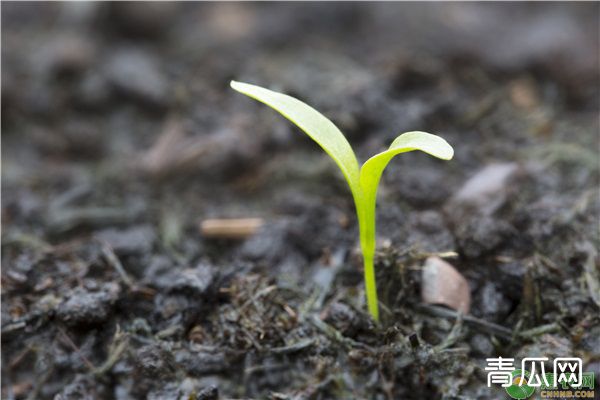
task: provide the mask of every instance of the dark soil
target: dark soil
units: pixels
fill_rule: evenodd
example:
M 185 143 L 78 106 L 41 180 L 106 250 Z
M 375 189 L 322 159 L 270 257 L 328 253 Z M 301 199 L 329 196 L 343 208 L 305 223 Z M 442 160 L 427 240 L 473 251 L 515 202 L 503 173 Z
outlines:
M 599 262 L 599 3 L 441 4 L 62 3 L 34 4 L 2 2 L 2 399 L 206 399 L 229 398 L 309 399 L 508 399 L 501 389 L 486 387 L 485 357 L 580 356 L 587 371 L 600 371 Z M 386 171 L 379 193 L 377 270 L 383 322 L 376 326 L 366 314 L 356 220 L 349 191 L 332 161 L 284 118 L 229 89 L 230 78 L 274 88 L 305 100 L 331 118 L 346 133 L 361 160 L 382 149 L 401 131 L 424 130 L 444 136 L 457 151 L 449 164 L 415 152 L 397 157 Z M 470 314 L 462 317 L 450 309 L 421 303 L 423 260 L 439 253 L 468 279 L 472 297 Z M 216 217 L 261 217 L 266 224 L 247 240 L 209 239 L 200 234 L 199 221 Z

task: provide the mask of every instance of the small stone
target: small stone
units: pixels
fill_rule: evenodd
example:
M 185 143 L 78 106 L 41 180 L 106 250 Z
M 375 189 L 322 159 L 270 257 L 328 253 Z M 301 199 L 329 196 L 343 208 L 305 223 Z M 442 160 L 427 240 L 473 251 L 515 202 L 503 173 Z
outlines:
M 422 273 L 422 284 L 421 293 L 422 301 L 428 304 L 439 304 L 447 306 L 464 314 L 468 314 L 470 309 L 470 290 L 469 285 L 465 278 L 450 264 L 438 257 L 429 257 L 426 261 Z

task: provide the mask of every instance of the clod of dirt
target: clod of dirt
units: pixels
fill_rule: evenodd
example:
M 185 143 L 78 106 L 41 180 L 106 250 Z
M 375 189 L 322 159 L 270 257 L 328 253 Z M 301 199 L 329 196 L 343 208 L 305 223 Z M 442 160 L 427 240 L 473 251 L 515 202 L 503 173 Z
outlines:
M 386 186 L 390 193 L 391 198 L 407 202 L 412 206 L 418 209 L 424 209 L 443 204 L 446 199 L 452 194 L 445 182 L 446 176 L 440 172 L 439 166 L 431 163 L 431 161 L 416 160 L 420 165 L 417 167 L 407 168 L 400 159 L 400 162 L 390 163 L 389 167 L 391 171 L 385 178 Z M 416 158 L 411 153 L 410 158 Z M 436 191 L 431 189 L 436 187 Z
M 108 243 L 117 255 L 147 254 L 152 248 L 155 237 L 154 231 L 150 226 L 142 225 L 122 230 L 116 229 L 108 229 L 98 232 L 95 236 L 99 239 Z
M 76 375 L 72 382 L 66 385 L 54 398 L 54 400 L 93 400 L 103 396 L 98 386 L 90 376 L 82 375 Z
M 470 290 L 469 285 L 465 278 L 450 264 L 438 257 L 429 257 L 426 261 L 422 273 L 422 282 L 421 293 L 422 301 L 428 304 L 439 304 L 444 305 L 468 315 L 470 308 Z
M 269 226 L 259 230 L 257 234 L 246 240 L 240 249 L 240 254 L 242 258 L 255 261 L 260 260 L 270 263 L 274 263 L 278 261 L 284 253 L 286 254 L 287 241 L 289 226 L 289 221 L 284 220 L 280 221 L 275 221 L 269 224 Z
M 188 375 L 195 377 L 201 377 L 210 374 L 219 373 L 227 371 L 232 367 L 232 361 L 222 352 L 213 353 L 203 352 L 191 352 L 187 350 L 180 350 L 175 355 L 175 359 L 178 365 L 182 365 L 185 369 Z
M 451 199 L 447 207 L 452 210 L 451 215 L 463 214 L 463 212 L 457 213 L 457 208 L 462 209 L 466 209 L 477 212 L 484 215 L 491 215 L 506 202 L 509 185 L 521 169 L 514 163 L 499 163 L 486 166 L 465 182 L 461 188 L 457 191 Z
M 159 378 L 164 379 L 173 376 L 175 371 L 174 360 L 172 354 L 155 345 L 146 345 L 138 350 L 136 356 L 136 372 L 142 374 L 144 377 L 152 379 Z
M 93 110 L 98 110 L 108 105 L 110 100 L 111 90 L 108 79 L 99 73 L 90 71 L 79 81 L 76 87 L 74 96 L 77 107 Z
M 213 386 L 210 386 L 203 389 L 196 395 L 196 399 L 199 400 L 218 400 L 219 396 L 219 392 L 217 387 Z
M 68 295 L 68 299 L 59 305 L 57 312 L 57 317 L 67 324 L 72 326 L 87 325 L 96 325 L 106 321 L 110 314 L 113 306 L 119 296 L 120 288 L 115 282 L 105 283 L 98 291 L 89 291 L 79 287 L 75 289 Z
M 336 328 L 340 332 L 345 336 L 353 338 L 362 331 L 367 331 L 372 330 L 373 326 L 369 322 L 368 318 L 363 314 L 361 314 L 348 305 L 340 302 L 335 302 L 329 306 L 324 317 L 324 321 Z
M 514 231 L 513 227 L 508 223 L 502 220 L 491 217 L 478 217 L 474 215 L 460 221 L 460 225 L 455 228 L 454 232 L 457 243 L 461 253 L 468 258 L 478 258 L 490 252 L 500 246 Z
M 412 213 L 409 217 L 409 228 L 405 235 L 408 246 L 414 247 L 425 252 L 441 252 L 451 250 L 455 248 L 454 236 L 447 226 L 442 214 L 435 211 L 430 210 L 426 211 Z
M 181 383 L 175 382 L 171 382 L 149 392 L 146 398 L 148 400 L 218 400 L 219 394 L 217 387 L 213 386 L 203 387 L 198 385 L 197 380 L 186 379 Z
M 503 291 L 509 297 L 511 301 L 520 301 L 523 289 L 523 283 L 526 273 L 526 268 L 524 262 L 517 260 L 511 260 L 513 261 L 498 264 L 496 267 L 490 266 L 488 267 L 492 268 L 491 273 L 497 278 L 496 282 L 502 285 Z M 484 266 L 486 269 L 488 266 Z
M 202 263 L 193 268 L 174 271 L 165 275 L 156 281 L 159 287 L 170 293 L 185 293 L 194 296 L 203 296 L 212 286 L 216 274 L 212 266 Z
M 164 108 L 169 103 L 169 90 L 168 83 L 157 62 L 150 55 L 145 53 L 140 50 L 133 50 L 129 49 L 116 52 L 114 56 L 108 61 L 106 68 L 106 74 L 109 80 L 117 91 L 124 95 L 141 104 L 146 106 Z
M 474 353 L 482 356 L 486 356 L 492 354 L 493 354 L 494 348 L 493 344 L 487 335 L 480 334 L 474 334 L 469 343 L 470 343 L 471 348 Z
M 39 70 L 52 76 L 61 75 L 68 75 L 78 73 L 84 70 L 93 63 L 94 55 L 94 42 L 80 35 L 67 35 L 60 36 L 45 44 L 40 51 L 35 53 L 33 63 Z
M 165 2 L 150 3 L 145 7 L 139 7 L 132 3 L 123 2 L 125 3 L 108 3 L 103 5 L 108 9 L 106 15 L 107 19 L 107 23 L 114 24 L 118 31 L 124 35 L 136 38 L 143 37 L 156 39 L 164 35 L 172 25 L 168 23 L 177 11 L 178 5 Z
M 503 294 L 493 282 L 487 282 L 476 297 L 477 303 L 481 305 L 480 310 L 485 320 L 502 321 L 511 309 L 511 302 Z

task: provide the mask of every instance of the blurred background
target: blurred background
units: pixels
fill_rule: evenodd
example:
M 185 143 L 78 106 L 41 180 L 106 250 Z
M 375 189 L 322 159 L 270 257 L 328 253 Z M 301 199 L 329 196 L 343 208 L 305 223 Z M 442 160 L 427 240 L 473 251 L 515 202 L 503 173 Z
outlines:
M 599 3 L 100 3 L 96 2 L 2 3 L 2 399 L 182 398 L 250 397 L 293 398 L 440 398 L 447 394 L 497 399 L 480 374 L 481 361 L 500 352 L 580 355 L 598 369 L 598 287 L 599 59 Z M 347 136 L 361 162 L 387 146 L 399 133 L 418 129 L 442 135 L 455 147 L 456 158 L 447 164 L 420 154 L 406 154 L 391 162 L 379 191 L 378 232 L 382 252 L 378 266 L 387 316 L 384 327 L 373 327 L 364 312 L 356 220 L 349 191 L 332 161 L 310 140 L 281 116 L 228 88 L 232 79 L 261 85 L 300 98 L 333 120 Z M 444 252 L 456 253 L 450 262 L 469 281 L 473 316 L 512 329 L 545 327 L 547 334 L 509 345 L 479 325 L 467 325 L 451 344 L 444 342 L 454 322 L 416 313 L 421 277 L 417 272 L 425 256 Z M 417 332 L 423 349 L 443 343 L 462 349 L 451 357 L 436 353 L 418 361 L 407 357 L 406 336 Z M 249 225 L 230 237 L 203 231 L 201 223 L 213 218 L 254 218 Z M 350 340 L 339 343 L 311 321 L 313 313 Z

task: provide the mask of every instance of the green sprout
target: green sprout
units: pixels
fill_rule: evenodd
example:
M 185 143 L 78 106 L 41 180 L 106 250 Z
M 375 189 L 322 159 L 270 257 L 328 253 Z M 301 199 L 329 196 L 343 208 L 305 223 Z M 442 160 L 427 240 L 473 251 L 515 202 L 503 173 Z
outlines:
M 444 160 L 451 160 L 455 151 L 442 137 L 419 131 L 403 133 L 394 140 L 388 150 L 375 155 L 369 159 L 359 168 L 356 156 L 345 136 L 331 121 L 310 106 L 295 98 L 254 85 L 231 81 L 231 88 L 271 107 L 296 125 L 318 144 L 336 163 L 343 173 L 352 193 L 359 223 L 360 243 L 363 256 L 365 285 L 368 308 L 374 320 L 379 321 L 378 303 L 374 267 L 375 240 L 376 232 L 376 195 L 379 182 L 383 171 L 391 159 L 398 154 L 415 150 L 419 150 Z

